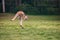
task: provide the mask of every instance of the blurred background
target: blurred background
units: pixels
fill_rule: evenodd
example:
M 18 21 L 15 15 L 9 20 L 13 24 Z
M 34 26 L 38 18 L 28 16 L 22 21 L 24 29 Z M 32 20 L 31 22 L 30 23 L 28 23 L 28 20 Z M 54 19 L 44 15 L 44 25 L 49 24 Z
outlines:
M 32 15 L 60 15 L 60 0 L 0 0 L 0 13 L 16 13 L 17 11 L 22 10 L 27 14 Z
M 60 0 L 0 0 L 0 40 L 60 40 Z M 19 24 L 20 20 L 18 20 L 18 17 L 15 21 L 11 21 L 12 17 L 13 19 L 14 13 L 15 15 L 17 11 L 20 11 L 18 10 L 23 10 L 27 15 L 28 16 L 28 20 L 24 21 L 23 20 L 23 25 L 24 29 L 21 28 Z

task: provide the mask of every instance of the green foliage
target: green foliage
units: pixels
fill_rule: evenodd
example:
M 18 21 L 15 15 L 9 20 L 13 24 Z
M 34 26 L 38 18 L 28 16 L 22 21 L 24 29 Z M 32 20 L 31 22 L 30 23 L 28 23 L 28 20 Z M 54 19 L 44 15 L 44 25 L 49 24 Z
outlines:
M 58 8 L 48 7 L 46 6 L 34 7 L 28 4 L 23 4 L 14 8 L 14 12 L 16 12 L 20 10 L 23 10 L 26 14 L 33 15 L 58 15 L 59 13 L 58 12 Z
M 35 14 L 33 15 L 39 14 L 39 10 L 35 7 L 30 6 L 32 5 L 27 4 L 23 4 L 15 8 L 16 11 L 21 10 L 22 10 L 27 14 Z
M 27 14 L 32 15 L 60 15 L 59 7 L 59 3 L 56 3 L 60 1 L 56 0 L 52 0 L 54 1 L 50 0 L 6 0 L 5 3 L 6 9 L 5 7 L 6 11 L 7 12 L 16 13 L 17 11 L 22 10 Z M 3 3 L 0 3 L 0 12 L 2 12 L 2 5 L 1 4 Z
M 0 2 L 0 12 L 2 12 L 2 7 Z

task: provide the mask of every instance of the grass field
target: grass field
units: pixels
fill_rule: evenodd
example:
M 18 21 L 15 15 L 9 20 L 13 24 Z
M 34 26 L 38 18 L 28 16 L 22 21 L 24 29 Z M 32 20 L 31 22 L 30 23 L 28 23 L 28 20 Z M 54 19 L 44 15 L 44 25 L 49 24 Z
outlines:
M 13 16 L 15 14 L 0 14 L 0 40 L 60 40 L 60 16 L 58 15 L 28 15 L 29 17 L 29 19 L 25 21 L 24 21 L 23 25 L 24 29 L 22 29 L 19 25 L 19 20 L 17 19 L 14 21 L 10 21 L 10 20 Z

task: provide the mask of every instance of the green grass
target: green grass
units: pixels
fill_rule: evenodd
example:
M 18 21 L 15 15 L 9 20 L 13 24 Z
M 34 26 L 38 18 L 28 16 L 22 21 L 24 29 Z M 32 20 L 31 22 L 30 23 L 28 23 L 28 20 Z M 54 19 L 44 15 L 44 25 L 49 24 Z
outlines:
M 0 14 L 0 40 L 60 40 L 60 16 L 56 15 L 28 15 L 29 17 L 29 19 L 25 21 L 24 21 L 23 25 L 24 29 L 22 29 L 19 25 L 19 20 L 17 19 L 14 21 L 10 21 L 10 20 L 13 16 L 13 14 Z

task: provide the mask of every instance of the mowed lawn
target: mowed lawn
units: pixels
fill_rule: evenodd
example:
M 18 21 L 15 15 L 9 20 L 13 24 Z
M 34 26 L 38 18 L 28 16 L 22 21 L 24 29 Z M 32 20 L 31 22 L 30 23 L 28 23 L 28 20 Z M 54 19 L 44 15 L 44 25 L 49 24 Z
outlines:
M 18 17 L 16 20 L 12 21 L 10 21 L 11 19 L 14 15 L 15 14 L 0 14 L 0 40 L 60 40 L 60 16 L 58 15 L 28 15 L 28 20 L 25 20 L 23 23 L 23 25 L 24 29 L 23 29 L 20 27 Z

